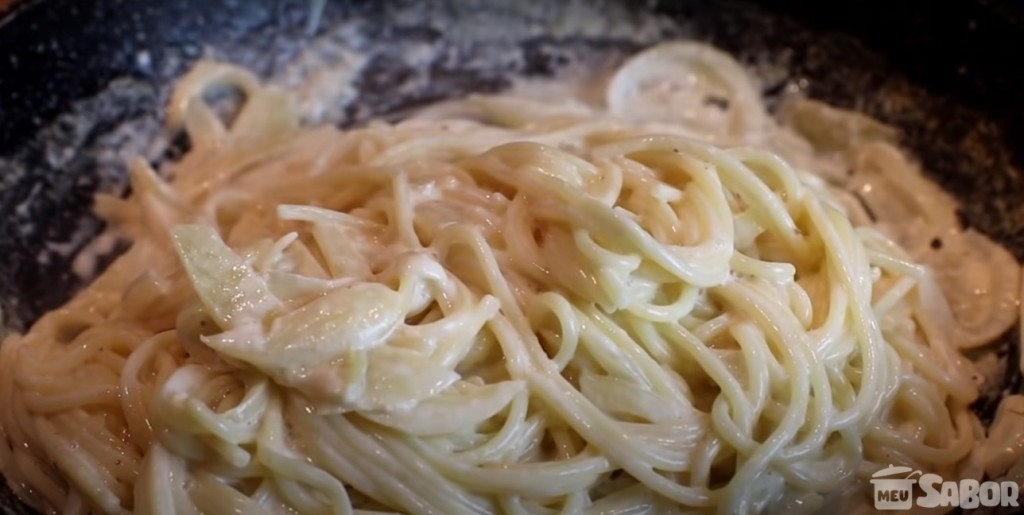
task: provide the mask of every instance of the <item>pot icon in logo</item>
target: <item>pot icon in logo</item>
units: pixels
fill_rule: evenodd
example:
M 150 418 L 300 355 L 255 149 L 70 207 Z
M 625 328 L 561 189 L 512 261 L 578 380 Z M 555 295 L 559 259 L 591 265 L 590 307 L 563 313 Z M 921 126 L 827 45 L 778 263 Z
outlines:
M 921 472 L 908 467 L 891 465 L 872 474 L 873 494 L 874 507 L 878 510 L 907 510 L 913 508 L 913 488 L 917 481 L 915 475 L 919 476 Z

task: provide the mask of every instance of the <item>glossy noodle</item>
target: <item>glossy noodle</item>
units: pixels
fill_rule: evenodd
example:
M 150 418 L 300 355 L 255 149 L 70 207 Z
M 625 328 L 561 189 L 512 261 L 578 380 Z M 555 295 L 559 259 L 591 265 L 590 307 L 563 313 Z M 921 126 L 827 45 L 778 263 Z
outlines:
M 471 514 L 808 512 L 869 501 L 863 482 L 881 467 L 903 465 L 953 478 L 981 477 L 985 465 L 971 452 L 985 432 L 968 407 L 979 393 L 974 371 L 960 348 L 984 346 L 1016 323 L 1019 267 L 1007 253 L 932 206 L 891 200 L 904 193 L 943 195 L 895 145 L 897 133 L 876 120 L 796 98 L 774 118 L 764 109 L 755 84 L 732 58 L 709 46 L 678 41 L 653 48 L 628 60 L 609 81 L 605 106 L 507 96 L 474 96 L 393 125 L 378 121 L 360 129 L 302 128 L 290 98 L 237 67 L 202 62 L 178 84 L 166 115 L 172 132 L 186 131 L 192 150 L 160 174 L 142 159 L 131 163 L 131 197 L 98 196 L 95 209 L 134 245 L 86 289 L 0 348 L 0 468 L 16 493 L 33 506 L 60 513 L 358 513 Z M 230 122 L 220 119 L 202 98 L 216 87 L 238 89 L 246 102 Z M 961 285 L 933 264 L 971 258 L 980 271 Z M 941 231 L 945 255 L 927 247 L 934 231 Z M 981 297 L 988 309 L 971 311 Z

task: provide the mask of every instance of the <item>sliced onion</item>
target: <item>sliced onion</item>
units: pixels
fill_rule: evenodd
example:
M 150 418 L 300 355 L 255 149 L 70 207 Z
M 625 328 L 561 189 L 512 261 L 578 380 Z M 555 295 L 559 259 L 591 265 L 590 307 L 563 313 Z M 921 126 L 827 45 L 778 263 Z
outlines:
M 757 132 L 768 120 L 761 102 L 761 96 L 743 67 L 729 55 L 709 45 L 693 42 L 674 42 L 656 46 L 633 57 L 620 67 L 609 83 L 606 93 L 607 107 L 613 115 L 649 121 L 677 122 L 706 133 L 705 138 L 713 139 L 713 135 L 725 133 L 737 137 Z
M 977 446 L 974 452 L 979 461 L 984 465 L 986 474 L 992 478 L 998 477 L 1004 474 L 1016 463 L 1022 463 L 1021 458 L 1024 454 L 1024 395 L 1008 395 L 1001 402 L 997 410 L 995 419 L 989 428 L 987 438 Z
M 921 250 L 915 253 L 918 260 L 932 268 L 939 285 L 948 300 L 958 331 L 957 343 L 964 348 L 976 347 L 991 342 L 1008 330 L 1017 320 L 1021 269 L 1012 255 L 1005 249 L 978 232 L 970 230 L 943 237 L 942 251 L 925 252 Z

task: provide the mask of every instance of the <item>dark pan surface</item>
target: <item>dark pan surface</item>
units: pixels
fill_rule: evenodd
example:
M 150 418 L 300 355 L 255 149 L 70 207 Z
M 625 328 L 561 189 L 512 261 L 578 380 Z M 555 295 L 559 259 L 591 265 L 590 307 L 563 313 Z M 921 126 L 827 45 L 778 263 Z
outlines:
M 126 190 L 125 158 L 141 153 L 155 162 L 176 157 L 187 142 L 158 146 L 162 110 L 172 81 L 200 56 L 233 61 L 286 83 L 322 65 L 335 66 L 356 54 L 364 58 L 354 100 L 337 103 L 329 114 L 334 123 L 349 125 L 438 99 L 506 87 L 511 77 L 550 75 L 567 64 L 608 65 L 653 42 L 680 37 L 704 39 L 734 53 L 760 73 L 769 99 L 791 86 L 839 106 L 854 107 L 903 128 L 905 141 L 940 183 L 962 200 L 962 219 L 996 238 L 1024 259 L 1024 180 L 1019 171 L 1024 160 L 1024 72 L 1013 55 L 1024 46 L 1023 8 L 978 0 L 940 4 L 925 1 L 833 3 L 774 0 L 755 5 L 736 1 L 566 1 L 445 0 L 428 3 L 409 1 L 330 1 L 314 34 L 307 32 L 308 0 L 26 0 L 0 20 L 0 257 L 0 307 L 6 327 L 22 331 L 44 311 L 59 306 L 85 279 L 70 272 L 73 258 L 103 227 L 91 214 L 92 192 Z M 28 513 L 2 488 L 0 512 Z M 1008 365 L 1004 389 L 1020 390 L 1020 374 Z M 977 407 L 988 416 L 1000 392 L 992 391 Z M 1014 365 L 1017 351 L 1008 338 L 1000 352 Z

